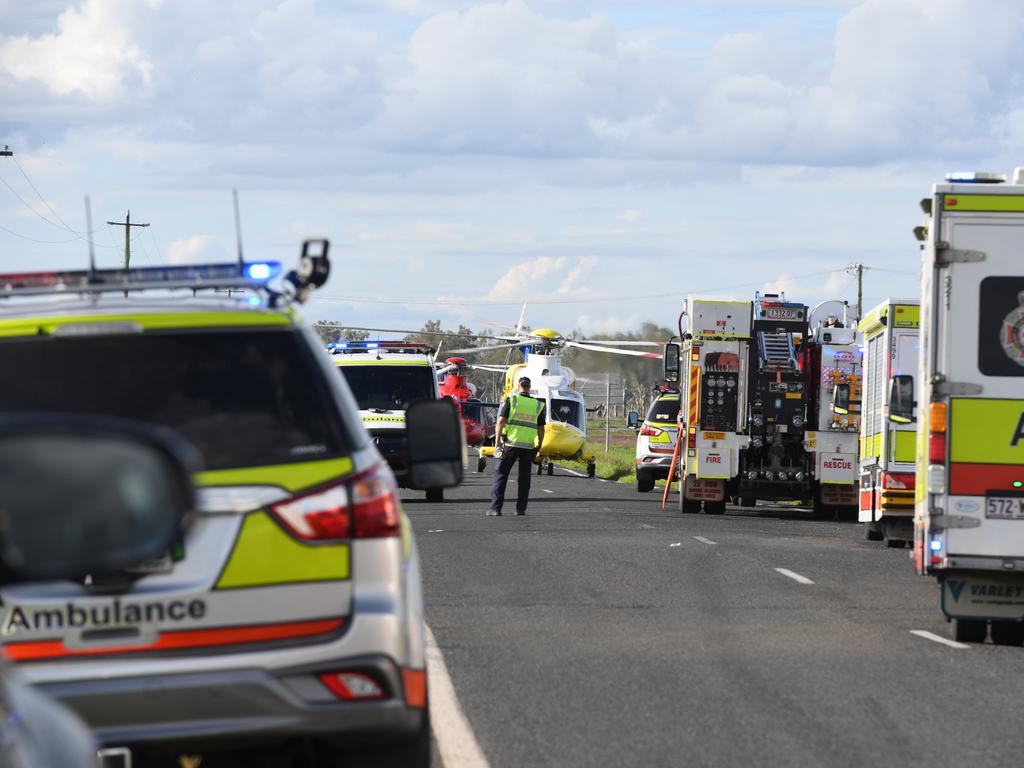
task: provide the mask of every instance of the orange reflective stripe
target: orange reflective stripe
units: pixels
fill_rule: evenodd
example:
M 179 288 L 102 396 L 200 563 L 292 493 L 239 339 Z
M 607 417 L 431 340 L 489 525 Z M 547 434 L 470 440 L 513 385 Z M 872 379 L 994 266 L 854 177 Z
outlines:
M 4 650 L 8 659 L 16 662 L 37 661 L 49 659 L 173 650 L 262 642 L 329 634 L 341 629 L 344 623 L 343 619 L 322 619 L 310 621 L 281 624 L 255 625 L 209 629 L 182 630 L 162 633 L 154 643 L 147 645 L 131 645 L 73 649 L 67 648 L 62 640 L 16 642 L 5 645 Z

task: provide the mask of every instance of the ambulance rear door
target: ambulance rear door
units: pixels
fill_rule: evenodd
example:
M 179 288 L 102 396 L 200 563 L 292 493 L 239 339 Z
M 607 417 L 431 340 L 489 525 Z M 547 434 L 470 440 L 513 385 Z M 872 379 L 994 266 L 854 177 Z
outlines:
M 948 192 L 935 196 L 939 219 L 930 302 L 935 311 L 935 323 L 926 354 L 934 355 L 933 400 L 948 402 L 948 425 L 946 451 L 946 495 L 933 498 L 945 522 L 945 554 L 952 565 L 959 556 L 966 567 L 986 567 L 981 558 L 1024 557 L 1024 261 L 1024 187 L 1001 187 L 985 194 L 961 193 L 961 185 L 953 185 Z

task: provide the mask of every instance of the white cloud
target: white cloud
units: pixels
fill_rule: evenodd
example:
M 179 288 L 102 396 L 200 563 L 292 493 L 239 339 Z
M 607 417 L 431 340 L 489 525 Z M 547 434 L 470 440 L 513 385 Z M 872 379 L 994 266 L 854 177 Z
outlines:
M 223 262 L 229 257 L 224 247 L 211 236 L 201 234 L 173 241 L 167 245 L 166 250 L 169 262 L 173 264 L 191 264 L 209 262 Z
M 616 216 L 616 220 L 625 221 L 629 223 L 638 223 L 643 217 L 643 212 L 636 209 L 629 209 L 620 213 Z
M 581 295 L 590 291 L 582 284 L 587 276 L 593 268 L 600 260 L 596 257 L 589 256 L 578 259 L 576 266 L 564 277 L 558 289 L 558 293 L 562 295 L 570 294 Z
M 152 64 L 120 21 L 121 14 L 130 14 L 130 3 L 104 0 L 84 0 L 80 6 L 72 7 L 59 14 L 56 32 L 32 36 L 26 35 L 0 38 L 0 71 L 15 81 L 38 81 L 56 96 L 81 95 L 89 101 L 106 102 L 136 100 L 146 95 L 152 74 Z
M 637 313 L 624 316 L 618 315 L 602 317 L 595 317 L 588 314 L 580 315 L 576 321 L 576 327 L 586 335 L 609 335 L 637 330 L 643 322 L 650 319 Z
M 521 263 L 507 270 L 498 280 L 486 297 L 493 300 L 536 296 L 551 293 L 553 285 L 569 261 L 564 257 L 553 258 L 545 256 Z

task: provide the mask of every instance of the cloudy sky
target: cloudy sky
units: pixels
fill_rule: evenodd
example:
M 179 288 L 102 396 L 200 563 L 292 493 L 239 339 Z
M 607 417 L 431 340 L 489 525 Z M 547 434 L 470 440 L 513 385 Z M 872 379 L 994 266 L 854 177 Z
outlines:
M 595 332 L 629 329 L 648 319 L 670 325 L 688 293 L 745 299 L 756 289 L 781 288 L 806 303 L 855 294 L 843 266 L 856 261 L 875 268 L 865 274 L 865 303 L 916 293 L 918 201 L 948 169 L 1009 169 L 1024 162 L 1024 70 L 1020 65 L 1024 4 L 1016 0 L 638 0 L 632 2 L 415 0 L 74 0 L 0 0 L 0 139 L 17 153 L 0 161 L 0 261 L 4 270 L 83 266 L 85 258 L 83 196 L 91 195 L 100 262 L 116 265 L 124 235 L 103 222 L 131 215 L 152 227 L 134 232 L 133 261 L 139 264 L 226 259 L 235 252 L 230 189 L 240 190 L 246 254 L 292 261 L 302 237 L 329 236 L 336 256 L 332 279 L 307 314 L 358 324 L 419 325 L 430 317 L 477 326 L 484 320 L 514 322 L 525 298 L 529 324 Z

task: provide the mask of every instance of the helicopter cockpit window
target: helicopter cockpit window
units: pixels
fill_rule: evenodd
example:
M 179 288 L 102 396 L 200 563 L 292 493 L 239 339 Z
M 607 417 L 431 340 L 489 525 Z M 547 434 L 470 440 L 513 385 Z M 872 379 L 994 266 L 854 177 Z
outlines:
M 552 399 L 550 405 L 550 412 L 548 416 L 549 420 L 562 422 L 576 425 L 580 425 L 580 403 L 574 400 L 558 399 Z

